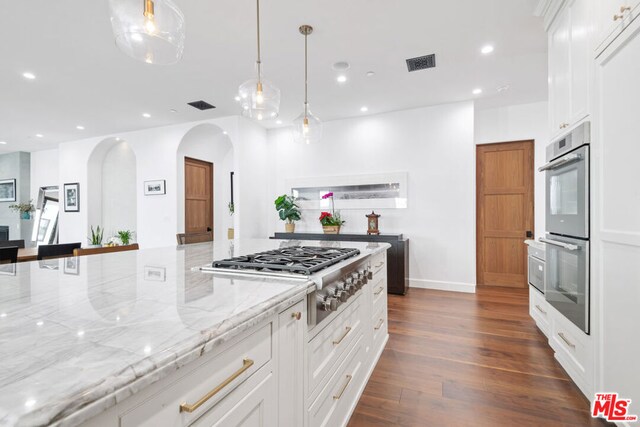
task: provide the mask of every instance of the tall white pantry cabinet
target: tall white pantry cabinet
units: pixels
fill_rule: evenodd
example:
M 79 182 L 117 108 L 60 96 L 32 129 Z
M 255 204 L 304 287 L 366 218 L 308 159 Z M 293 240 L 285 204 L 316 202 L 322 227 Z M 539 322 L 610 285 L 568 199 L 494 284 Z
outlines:
M 586 372 L 586 381 L 592 383 L 587 387 L 580 387 L 591 401 L 595 392 L 618 392 L 622 398 L 632 399 L 632 414 L 640 413 L 640 287 L 640 18 L 640 0 L 541 0 L 537 11 L 544 16 L 549 38 L 549 93 L 551 134 L 558 137 L 587 119 L 592 122 L 591 170 L 591 335 L 588 339 L 588 351 L 592 352 L 592 372 Z

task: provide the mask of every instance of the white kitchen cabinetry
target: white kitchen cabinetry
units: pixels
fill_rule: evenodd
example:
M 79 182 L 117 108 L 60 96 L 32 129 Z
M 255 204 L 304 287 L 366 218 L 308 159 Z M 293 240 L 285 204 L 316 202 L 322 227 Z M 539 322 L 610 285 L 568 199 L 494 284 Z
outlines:
M 600 0 L 594 3 L 598 4 L 597 17 L 598 35 L 596 45 L 596 51 L 598 55 L 602 53 L 622 32 L 640 13 L 640 0 Z
M 563 133 L 589 115 L 590 109 L 591 57 L 590 41 L 591 31 L 591 3 L 587 0 L 571 0 L 558 14 L 549 30 L 549 90 L 551 135 L 556 136 Z
M 550 316 L 549 305 L 545 299 L 545 296 L 533 286 L 529 286 L 529 313 L 536 323 L 537 326 L 548 338 L 550 329 Z
M 638 165 L 640 154 L 638 109 L 640 92 L 640 19 L 636 19 L 616 38 L 598 58 L 596 76 L 599 98 L 597 137 L 599 142 L 598 161 L 594 166 L 593 173 L 594 188 L 593 205 L 600 207 L 595 210 L 592 225 L 594 232 L 592 256 L 599 261 L 594 263 L 592 282 L 596 297 L 598 314 L 597 325 L 601 332 L 599 340 L 597 390 L 611 390 L 619 393 L 621 398 L 632 399 L 634 405 L 640 401 L 640 366 L 637 357 L 640 352 L 640 342 L 637 338 L 640 321 L 640 184 L 640 169 Z M 638 414 L 638 406 L 634 406 L 634 414 Z
M 278 426 L 302 426 L 304 422 L 304 349 L 305 331 L 307 326 L 305 302 L 301 301 L 283 312 L 279 315 L 278 346 Z

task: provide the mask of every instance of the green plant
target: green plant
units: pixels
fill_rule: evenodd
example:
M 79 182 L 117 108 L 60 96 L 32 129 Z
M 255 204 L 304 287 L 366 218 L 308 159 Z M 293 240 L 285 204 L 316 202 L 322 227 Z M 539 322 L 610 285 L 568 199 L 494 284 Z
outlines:
M 30 213 L 35 211 L 35 208 L 33 204 L 33 200 L 28 201 L 30 202 L 25 203 L 21 203 L 9 205 L 8 208 L 17 212 L 22 213 Z
M 94 230 L 93 226 L 90 227 L 91 233 L 89 240 L 91 245 L 101 245 L 103 240 L 103 236 L 104 230 L 99 226 L 97 226 L 95 230 Z
M 275 207 L 279 214 L 279 218 L 284 221 L 288 223 L 292 223 L 301 219 L 301 213 L 296 203 L 294 198 L 288 195 L 279 196 L 274 202 Z
M 121 231 L 117 231 L 117 235 L 121 241 L 123 245 L 129 245 L 133 236 L 133 232 L 129 230 L 119 230 Z

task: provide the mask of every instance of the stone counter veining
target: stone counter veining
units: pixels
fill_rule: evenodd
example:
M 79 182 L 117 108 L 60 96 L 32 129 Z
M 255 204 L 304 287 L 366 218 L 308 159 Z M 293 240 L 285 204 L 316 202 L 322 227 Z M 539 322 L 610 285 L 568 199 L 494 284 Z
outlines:
M 265 239 L 193 245 L 7 265 L 0 265 L 0 425 L 78 425 L 215 348 L 219 344 L 246 330 L 312 291 L 315 285 L 307 279 L 231 278 L 227 276 L 202 273 L 195 268 L 219 259 L 271 249 L 291 243 Z M 385 245 L 331 242 L 331 246 L 356 247 L 365 255 L 385 249 Z M 291 242 L 320 246 L 328 242 Z

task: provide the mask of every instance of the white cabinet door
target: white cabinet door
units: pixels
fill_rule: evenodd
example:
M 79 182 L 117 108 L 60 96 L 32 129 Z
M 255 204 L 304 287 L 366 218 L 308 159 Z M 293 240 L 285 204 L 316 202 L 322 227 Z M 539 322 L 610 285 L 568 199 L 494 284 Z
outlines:
M 570 36 L 571 40 L 570 45 L 571 86 L 570 111 L 569 123 L 572 125 L 577 123 L 588 115 L 589 111 L 589 107 L 592 60 L 590 40 L 591 36 L 591 5 L 589 0 L 574 0 L 570 6 Z
M 600 51 L 613 41 L 622 31 L 639 13 L 640 0 L 599 0 L 595 3 L 598 7 L 597 13 L 598 17 L 598 35 L 596 45 L 596 49 Z
M 570 76 L 570 63 L 571 59 L 570 48 L 570 13 L 568 8 L 565 8 L 557 19 L 549 33 L 549 87 L 550 109 L 550 118 L 551 134 L 554 135 L 558 133 L 569 125 L 568 121 L 570 113 L 570 99 L 571 93 Z
M 279 421 L 278 426 L 285 427 L 295 427 L 303 425 L 304 413 L 304 341 L 304 333 L 306 325 L 306 313 L 304 309 L 305 301 L 302 301 L 279 314 L 278 341 L 278 395 Z

